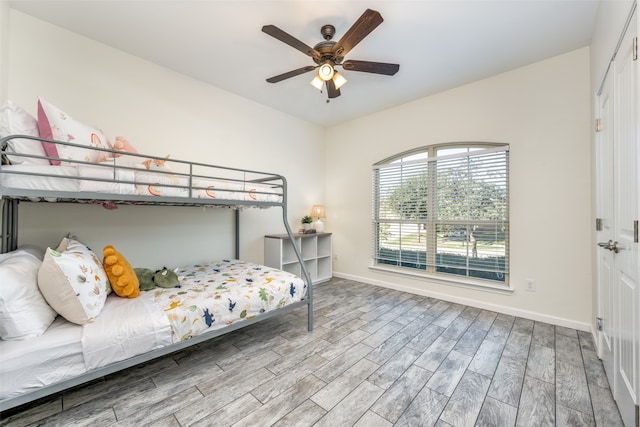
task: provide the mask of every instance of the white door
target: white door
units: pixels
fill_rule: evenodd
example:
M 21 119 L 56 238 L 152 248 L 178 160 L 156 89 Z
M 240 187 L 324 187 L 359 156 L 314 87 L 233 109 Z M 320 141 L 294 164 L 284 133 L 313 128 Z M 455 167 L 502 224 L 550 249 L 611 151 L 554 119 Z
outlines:
M 596 195 L 596 216 L 597 220 L 596 237 L 597 241 L 606 244 L 614 238 L 614 212 L 613 123 L 613 92 L 612 77 L 609 72 L 606 77 L 601 91 L 597 99 L 597 104 L 599 121 L 595 149 Z M 614 343 L 613 339 L 614 317 L 615 311 L 613 306 L 614 296 L 613 290 L 614 276 L 614 252 L 601 246 L 597 250 L 598 318 L 599 316 L 601 330 L 598 343 L 599 355 L 602 360 L 608 377 L 613 379 L 614 371 Z
M 638 420 L 637 406 L 640 398 L 640 262 L 638 247 L 638 222 L 640 211 L 640 152 L 639 147 L 640 104 L 639 69 L 634 39 L 637 35 L 637 21 L 634 13 L 597 98 L 596 106 L 600 120 L 595 149 L 597 239 L 599 246 L 597 250 L 597 277 L 598 315 L 601 319 L 601 331 L 598 337 L 598 347 L 613 394 L 626 427 L 637 426 Z
M 618 252 L 614 254 L 614 305 L 617 317 L 616 346 L 614 358 L 614 396 L 626 426 L 636 426 L 636 406 L 639 402 L 640 381 L 640 293 L 637 224 L 639 217 L 639 172 L 638 127 L 640 123 L 638 115 L 639 92 L 638 83 L 638 62 L 634 44 L 637 34 L 637 23 L 635 15 L 626 33 L 614 62 L 614 185 L 615 189 L 614 226 L 614 240 L 619 248 Z

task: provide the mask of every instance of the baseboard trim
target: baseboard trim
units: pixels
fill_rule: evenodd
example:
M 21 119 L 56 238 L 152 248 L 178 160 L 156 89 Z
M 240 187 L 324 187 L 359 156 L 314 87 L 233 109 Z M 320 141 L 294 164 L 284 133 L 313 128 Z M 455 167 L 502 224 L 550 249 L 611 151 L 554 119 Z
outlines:
M 489 310 L 505 314 L 565 327 L 587 332 L 591 332 L 594 337 L 594 342 L 596 337 L 595 332 L 590 324 L 568 319 L 520 309 L 516 309 L 508 306 L 481 302 L 476 300 L 458 297 L 408 286 L 400 285 L 390 282 L 377 280 L 345 273 L 336 272 L 334 271 L 332 276 L 336 277 L 360 282 L 382 287 L 439 299 L 446 301 L 470 306 L 482 309 Z

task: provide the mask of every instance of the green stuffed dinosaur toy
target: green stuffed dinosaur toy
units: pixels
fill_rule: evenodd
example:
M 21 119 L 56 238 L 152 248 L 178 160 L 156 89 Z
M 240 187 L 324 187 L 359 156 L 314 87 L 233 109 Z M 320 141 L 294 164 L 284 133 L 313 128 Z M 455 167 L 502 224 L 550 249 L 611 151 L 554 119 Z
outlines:
M 164 267 L 163 269 L 155 271 L 147 268 L 135 268 L 134 270 L 140 283 L 140 290 L 145 291 L 153 290 L 156 286 L 163 288 L 172 288 L 179 285 L 178 275 L 175 272 Z

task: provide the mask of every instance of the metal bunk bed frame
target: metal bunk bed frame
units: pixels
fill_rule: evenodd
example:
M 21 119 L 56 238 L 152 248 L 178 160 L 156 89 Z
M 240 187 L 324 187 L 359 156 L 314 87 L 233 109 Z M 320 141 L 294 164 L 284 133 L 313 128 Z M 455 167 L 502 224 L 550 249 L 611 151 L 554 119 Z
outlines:
M 168 175 L 178 175 L 188 179 L 188 197 L 163 197 L 92 192 L 77 192 L 7 188 L 0 184 L 0 208 L 2 216 L 0 243 L 0 253 L 5 253 L 16 249 L 18 245 L 18 207 L 21 202 L 36 202 L 55 199 L 57 203 L 84 203 L 107 202 L 117 204 L 134 204 L 174 206 L 201 206 L 235 208 L 234 222 L 235 232 L 235 257 L 239 259 L 240 243 L 240 207 L 281 207 L 284 226 L 300 265 L 304 280 L 307 286 L 307 295 L 305 299 L 275 310 L 263 313 L 259 316 L 215 330 L 145 353 L 87 372 L 76 377 L 0 401 L 0 412 L 5 411 L 105 376 L 110 374 L 166 355 L 279 315 L 283 315 L 306 305 L 308 312 L 308 331 L 313 331 L 313 288 L 310 274 L 304 262 L 300 248 L 295 244 L 295 240 L 287 219 L 287 182 L 284 176 L 277 174 L 170 159 L 171 163 L 186 166 L 190 172 L 186 173 L 167 172 Z M 198 167 L 255 176 L 249 180 L 230 180 L 237 182 L 268 184 L 275 188 L 279 188 L 280 201 L 208 199 L 193 197 L 193 190 L 203 189 L 193 186 L 193 178 L 216 178 L 208 175 L 196 175 L 193 170 Z M 11 156 L 37 158 L 51 160 L 51 157 L 12 153 L 7 153 L 7 143 L 13 139 L 24 139 L 47 142 L 87 149 L 87 147 L 73 143 L 53 140 L 25 135 L 11 135 L 0 139 L 0 152 Z M 88 165 L 108 168 L 113 171 L 114 180 L 119 170 L 135 170 L 136 168 L 116 165 L 115 163 L 102 164 L 70 160 L 63 161 L 77 165 Z M 114 149 L 90 148 L 112 156 L 120 154 L 145 160 L 167 160 L 167 158 L 120 152 Z M 0 178 L 5 174 L 32 175 L 46 178 L 65 179 L 80 179 L 77 177 L 66 177 L 39 173 L 35 174 L 24 172 L 7 171 L 4 160 L 0 166 Z M 82 177 L 83 180 L 109 182 L 114 182 L 106 179 Z M 135 181 L 118 181 L 123 184 L 136 184 Z M 166 187 L 184 188 L 179 185 L 159 185 Z

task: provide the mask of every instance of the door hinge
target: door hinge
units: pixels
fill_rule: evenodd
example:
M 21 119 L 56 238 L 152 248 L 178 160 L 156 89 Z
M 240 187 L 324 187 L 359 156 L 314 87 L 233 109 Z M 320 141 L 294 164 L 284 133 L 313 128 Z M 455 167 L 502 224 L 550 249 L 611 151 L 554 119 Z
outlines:
M 603 222 L 602 218 L 596 218 L 596 231 L 602 231 L 603 226 Z
M 634 237 L 634 243 L 638 243 L 639 241 L 639 235 L 638 224 L 638 220 L 635 220 L 634 223 L 634 229 L 633 233 Z
M 596 327 L 598 331 L 602 331 L 603 329 L 602 318 L 598 317 L 596 319 Z
M 633 59 L 634 61 L 638 59 L 638 39 L 639 38 L 635 37 L 633 39 L 633 54 L 632 52 Z
M 595 130 L 596 132 L 600 132 L 602 129 L 602 122 L 600 118 L 596 118 L 595 121 Z

